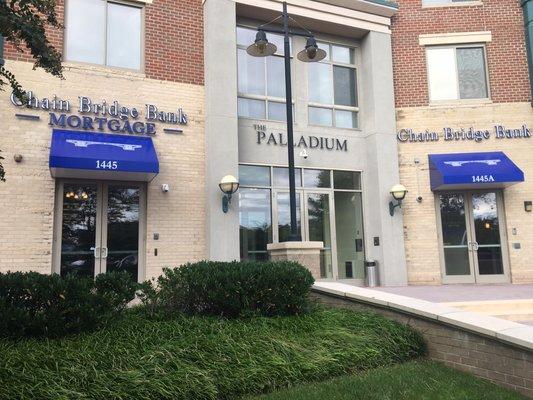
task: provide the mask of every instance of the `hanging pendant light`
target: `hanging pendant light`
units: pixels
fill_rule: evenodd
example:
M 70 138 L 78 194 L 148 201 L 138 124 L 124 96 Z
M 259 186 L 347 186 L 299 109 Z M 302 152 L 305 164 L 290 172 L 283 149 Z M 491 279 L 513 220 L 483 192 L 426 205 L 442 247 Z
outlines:
M 263 30 L 258 30 L 256 37 L 255 42 L 249 46 L 246 51 L 250 55 L 256 57 L 264 57 L 272 55 L 277 51 L 277 47 L 272 43 L 268 41 L 266 34 Z
M 307 62 L 318 62 L 324 59 L 327 55 L 325 50 L 318 48 L 316 40 L 313 36 L 307 37 L 307 42 L 304 50 L 300 51 L 297 55 L 297 57 L 300 61 Z

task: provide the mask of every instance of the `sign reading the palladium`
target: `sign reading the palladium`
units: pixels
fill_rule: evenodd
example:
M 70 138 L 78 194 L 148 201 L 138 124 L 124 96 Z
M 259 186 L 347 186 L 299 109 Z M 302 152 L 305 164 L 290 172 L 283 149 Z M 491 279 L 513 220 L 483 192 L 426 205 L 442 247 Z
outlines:
M 80 129 L 88 131 L 109 131 L 115 133 L 129 134 L 152 135 L 156 134 L 156 123 L 163 123 L 177 125 L 187 125 L 188 118 L 181 108 L 174 112 L 159 111 L 156 105 L 150 104 L 145 104 L 145 121 L 138 121 L 142 114 L 136 107 L 128 107 L 115 100 L 109 103 L 105 100 L 97 102 L 86 96 L 78 96 L 77 112 L 82 115 L 71 114 L 72 106 L 70 101 L 61 99 L 55 95 L 51 98 L 37 98 L 33 92 L 29 91 L 25 101 L 18 99 L 13 92 L 11 96 L 11 103 L 17 107 L 24 107 L 29 109 L 49 111 L 49 125 L 53 127 Z M 172 130 L 164 129 L 168 132 Z
M 447 127 L 442 129 L 442 135 L 435 131 L 426 130 L 423 132 L 415 132 L 411 129 L 401 129 L 397 135 L 398 142 L 433 142 L 438 141 L 442 138 L 446 141 L 472 141 L 479 142 L 490 139 L 493 132 L 495 139 L 505 139 L 528 138 L 532 137 L 530 130 L 524 123 L 520 128 L 512 129 L 507 129 L 501 125 L 495 125 L 492 132 L 488 130 L 476 130 L 471 127 L 467 130 L 463 129 L 457 130 Z
M 294 142 L 294 146 L 299 148 L 324 150 L 333 151 L 348 151 L 347 139 L 340 139 L 309 135 L 302 135 L 298 138 L 295 138 Z M 277 146 L 287 146 L 288 143 L 286 134 L 281 132 L 273 133 L 275 132 L 267 132 L 266 126 L 257 124 L 253 124 L 257 135 L 257 144 L 259 145 L 263 144 Z

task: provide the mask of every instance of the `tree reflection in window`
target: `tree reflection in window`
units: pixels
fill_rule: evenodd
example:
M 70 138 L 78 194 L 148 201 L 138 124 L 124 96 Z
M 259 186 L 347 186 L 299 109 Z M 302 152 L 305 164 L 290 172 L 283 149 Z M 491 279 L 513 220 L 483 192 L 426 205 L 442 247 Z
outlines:
M 107 229 L 107 245 L 108 249 L 107 266 L 107 271 L 125 271 L 129 273 L 133 280 L 137 281 L 138 271 L 139 217 L 139 205 L 140 187 L 134 187 L 109 185 L 108 190 Z

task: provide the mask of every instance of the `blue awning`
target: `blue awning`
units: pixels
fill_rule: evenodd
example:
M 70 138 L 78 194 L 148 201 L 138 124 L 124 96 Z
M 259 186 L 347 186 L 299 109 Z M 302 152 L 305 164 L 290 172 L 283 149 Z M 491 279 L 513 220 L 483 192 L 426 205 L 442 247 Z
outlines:
M 481 152 L 475 153 L 435 154 L 429 155 L 429 163 L 431 187 L 432 191 L 455 189 L 471 189 L 500 188 L 524 181 L 524 173 L 502 152 Z
M 117 180 L 140 181 L 150 181 L 159 173 L 159 165 L 157 156 L 151 137 L 120 135 L 61 130 L 53 130 L 49 162 L 52 177 Z

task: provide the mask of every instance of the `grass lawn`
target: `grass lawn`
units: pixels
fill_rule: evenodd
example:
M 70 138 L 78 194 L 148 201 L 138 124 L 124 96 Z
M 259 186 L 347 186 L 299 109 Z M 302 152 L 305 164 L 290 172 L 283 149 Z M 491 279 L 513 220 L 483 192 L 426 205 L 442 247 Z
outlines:
M 322 383 L 304 385 L 254 398 L 256 400 L 352 400 L 356 399 L 373 400 L 517 400 L 526 398 L 518 394 L 499 387 L 489 382 L 476 378 L 471 375 L 453 370 L 440 364 L 427 361 L 414 361 L 398 365 L 380 368 L 355 375 L 335 379 Z
M 227 320 L 217 318 L 180 316 L 170 320 L 149 320 L 138 310 L 128 311 L 125 316 L 100 331 L 54 340 L 31 339 L 18 341 L 0 340 L 0 399 L 37 399 L 41 400 L 84 399 L 188 399 L 226 399 L 241 395 L 257 394 L 306 382 L 321 381 L 333 377 L 381 366 L 388 366 L 414 358 L 424 353 L 424 345 L 419 335 L 410 329 L 377 315 L 319 308 L 309 314 L 297 317 L 255 318 Z

